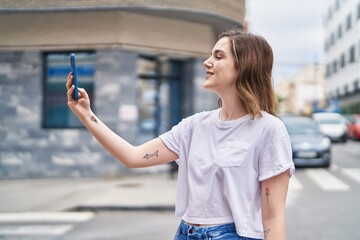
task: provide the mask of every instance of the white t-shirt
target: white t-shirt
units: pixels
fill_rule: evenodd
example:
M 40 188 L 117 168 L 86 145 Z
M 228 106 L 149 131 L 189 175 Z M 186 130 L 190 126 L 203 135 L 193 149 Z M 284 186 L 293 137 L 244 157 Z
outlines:
M 290 169 L 290 175 L 294 170 L 290 140 L 284 124 L 277 118 L 263 111 L 262 117 L 252 120 L 249 114 L 233 121 L 222 121 L 219 117 L 220 108 L 216 110 L 202 112 L 184 119 L 169 131 L 159 136 L 166 146 L 180 157 L 176 161 L 179 165 L 176 206 L 176 215 L 181 216 L 184 221 L 197 224 L 220 224 L 234 222 L 239 236 L 254 238 L 263 238 L 263 230 L 261 212 L 261 181 L 272 177 Z

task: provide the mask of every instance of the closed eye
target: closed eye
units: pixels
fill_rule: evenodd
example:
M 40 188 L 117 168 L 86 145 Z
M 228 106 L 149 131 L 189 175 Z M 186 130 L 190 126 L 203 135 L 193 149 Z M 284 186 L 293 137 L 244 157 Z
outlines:
M 224 51 L 217 49 L 218 50 L 214 50 L 211 54 L 211 56 L 215 56 L 213 57 L 218 60 L 223 58 L 225 54 Z

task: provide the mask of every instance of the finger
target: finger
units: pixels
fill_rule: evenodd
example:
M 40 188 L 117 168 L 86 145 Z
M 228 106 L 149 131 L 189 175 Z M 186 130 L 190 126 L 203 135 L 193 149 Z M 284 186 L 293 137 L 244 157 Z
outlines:
M 78 90 L 81 95 L 84 99 L 88 101 L 89 99 L 89 97 L 85 89 L 83 88 L 78 88 Z
M 70 72 L 67 78 L 66 88 L 68 89 L 72 86 L 70 85 L 73 85 L 73 77 L 71 72 Z
M 73 101 L 74 100 L 73 97 L 74 88 L 75 88 L 73 84 L 69 89 L 68 88 L 67 95 L 68 101 Z
M 66 88 L 68 89 L 72 86 L 70 85 L 73 85 L 73 77 L 72 72 L 70 72 L 67 78 Z

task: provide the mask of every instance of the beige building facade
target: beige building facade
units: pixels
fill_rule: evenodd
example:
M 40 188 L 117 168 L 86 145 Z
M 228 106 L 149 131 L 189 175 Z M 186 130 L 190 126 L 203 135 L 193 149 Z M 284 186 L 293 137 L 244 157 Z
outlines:
M 15 1 L 0 2 L 0 32 L 1 36 L 0 43 L 0 50 L 47 49 L 59 49 L 115 48 L 137 50 L 142 51 L 146 50 L 158 53 L 175 53 L 188 56 L 206 56 L 216 40 L 219 33 L 234 26 L 245 28 L 245 1 L 204 1 L 194 0 L 174 1 L 170 0 L 154 1 L 135 0 L 131 1 L 118 0 L 88 1 L 83 0 L 73 1 Z
M 324 68 L 320 65 L 305 65 L 299 72 L 295 74 L 291 77 L 280 82 L 275 88 L 276 93 L 281 99 L 278 110 L 280 114 L 287 113 L 309 116 L 314 111 L 313 106 L 314 102 L 317 105 L 324 105 L 325 97 L 325 75 Z

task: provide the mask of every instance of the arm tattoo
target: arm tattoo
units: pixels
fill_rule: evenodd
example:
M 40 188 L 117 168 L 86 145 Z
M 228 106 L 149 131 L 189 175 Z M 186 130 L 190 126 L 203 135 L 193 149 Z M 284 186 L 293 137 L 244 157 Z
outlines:
M 270 192 L 269 187 L 266 187 L 265 190 L 265 194 L 267 198 L 267 204 L 269 204 L 269 200 Z
M 92 122 L 98 123 L 97 119 L 93 116 L 91 116 L 91 121 L 94 121 Z
M 270 231 L 270 229 L 266 229 L 264 232 L 264 239 L 266 239 Z
M 151 154 L 148 154 L 148 153 L 142 158 L 146 159 L 149 159 L 154 156 L 158 157 L 158 149 L 157 151 Z

